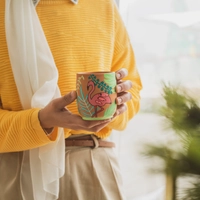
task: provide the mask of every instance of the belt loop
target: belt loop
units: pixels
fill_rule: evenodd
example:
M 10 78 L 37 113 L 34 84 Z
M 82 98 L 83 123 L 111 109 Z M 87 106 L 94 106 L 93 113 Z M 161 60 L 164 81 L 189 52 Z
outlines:
M 99 142 L 96 136 L 95 136 L 91 134 L 91 137 L 95 145 L 94 148 L 95 149 L 99 147 Z

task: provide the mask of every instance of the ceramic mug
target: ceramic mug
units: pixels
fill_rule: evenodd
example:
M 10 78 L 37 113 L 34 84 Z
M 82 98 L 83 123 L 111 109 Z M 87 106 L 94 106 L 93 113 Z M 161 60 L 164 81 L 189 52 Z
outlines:
M 76 83 L 77 99 L 77 105 L 79 113 L 84 120 L 102 120 L 112 118 L 117 109 L 116 100 L 117 95 L 115 90 L 117 82 L 116 79 L 115 72 L 79 72 L 81 73 L 77 73 Z

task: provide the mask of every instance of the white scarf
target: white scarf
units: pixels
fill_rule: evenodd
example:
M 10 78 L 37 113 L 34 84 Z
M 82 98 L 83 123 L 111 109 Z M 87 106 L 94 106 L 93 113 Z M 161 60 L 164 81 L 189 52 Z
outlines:
M 38 108 L 43 108 L 53 99 L 60 96 L 60 92 L 57 84 L 58 78 L 58 74 L 56 66 L 48 44 L 39 20 L 33 3 L 36 5 L 40 0 L 6 0 L 5 22 L 7 43 L 9 54 L 11 64 L 16 84 L 23 109 Z M 29 192 L 32 190 L 34 195 L 34 200 L 54 200 L 58 198 L 59 190 L 59 178 L 63 176 L 64 172 L 64 155 L 65 157 L 64 131 L 60 127 L 57 141 L 48 145 L 24 152 L 24 157 L 22 165 L 21 180 L 21 187 L 23 198 L 25 200 L 31 200 Z M 30 157 L 30 166 L 32 183 L 32 188 L 27 188 L 26 180 L 25 173 L 26 175 L 27 165 L 26 161 Z

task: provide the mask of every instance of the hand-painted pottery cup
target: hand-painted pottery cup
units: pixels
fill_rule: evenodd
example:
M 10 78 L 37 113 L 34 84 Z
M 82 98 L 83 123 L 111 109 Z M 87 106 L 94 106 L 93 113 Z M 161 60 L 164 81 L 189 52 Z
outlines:
M 76 85 L 77 97 L 77 104 L 78 110 L 80 114 L 84 120 L 102 120 L 112 118 L 114 114 L 116 111 L 117 106 L 115 100 L 117 96 L 115 89 L 117 82 L 116 84 L 116 79 L 115 72 L 79 72 L 81 73 L 77 73 Z

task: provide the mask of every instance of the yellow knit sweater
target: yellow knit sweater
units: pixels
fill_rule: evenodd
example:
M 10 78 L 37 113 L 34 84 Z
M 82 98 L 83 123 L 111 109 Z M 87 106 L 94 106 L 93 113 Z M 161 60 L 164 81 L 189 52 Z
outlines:
M 130 91 L 133 97 L 131 101 L 127 103 L 128 109 L 125 113 L 118 117 L 101 131 L 95 134 L 102 138 L 108 137 L 112 129 L 121 130 L 125 128 L 127 123 L 139 109 L 139 92 L 141 88 L 141 84 L 139 75 L 135 66 L 135 62 L 133 52 L 127 34 L 115 5 L 114 0 L 79 0 L 78 6 L 74 4 L 69 0 L 41 0 L 37 7 L 37 12 L 55 60 L 59 73 L 59 85 L 62 95 L 66 94 L 75 89 L 76 72 L 83 71 L 115 71 L 123 67 L 128 69 L 129 75 L 125 78 L 133 81 L 134 87 Z M 19 98 L 12 72 L 10 64 L 6 42 L 4 22 L 5 8 L 5 0 L 1 0 L 0 3 L 0 107 L 0 152 L 10 152 L 26 150 L 44 145 L 54 141 L 57 135 L 57 130 L 56 128 L 51 139 L 47 137 L 40 125 L 38 118 L 38 108 L 23 110 Z M 72 134 L 79 134 L 84 131 L 77 131 L 65 129 L 66 138 Z M 74 113 L 78 113 L 75 102 L 67 108 Z

